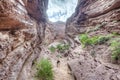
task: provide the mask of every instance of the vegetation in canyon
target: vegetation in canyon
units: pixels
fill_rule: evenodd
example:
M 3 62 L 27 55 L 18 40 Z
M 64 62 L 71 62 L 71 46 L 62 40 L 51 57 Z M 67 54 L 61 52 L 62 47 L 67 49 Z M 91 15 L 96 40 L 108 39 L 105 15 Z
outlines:
M 61 53 L 69 50 L 70 46 L 71 45 L 65 44 L 61 44 L 63 43 L 59 44 L 55 46 L 50 46 L 49 50 L 53 53 L 56 51 L 60 52 Z
M 38 62 L 36 62 L 36 72 L 35 76 L 37 80 L 53 80 L 53 73 L 52 66 L 51 62 L 47 59 L 42 59 Z
M 102 44 L 109 40 L 111 36 L 109 35 L 105 36 L 101 36 L 103 35 L 89 37 L 88 34 L 81 34 L 80 36 L 79 34 L 79 39 L 83 47 L 87 47 L 85 46 L 90 45 Z
M 112 56 L 111 56 L 113 60 L 120 60 L 120 42 L 119 41 L 120 39 L 116 40 L 111 41 L 111 43 L 110 47 L 112 51 Z

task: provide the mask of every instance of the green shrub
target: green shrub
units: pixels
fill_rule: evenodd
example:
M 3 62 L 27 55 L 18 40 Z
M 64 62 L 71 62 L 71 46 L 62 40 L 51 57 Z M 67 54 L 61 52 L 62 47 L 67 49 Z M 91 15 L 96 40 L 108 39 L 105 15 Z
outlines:
M 99 36 L 96 36 L 89 38 L 90 40 L 89 39 L 90 43 L 89 41 L 90 45 L 93 45 L 98 44 L 99 38 Z
M 56 48 L 59 52 L 64 52 L 69 49 L 69 45 L 65 44 L 58 44 Z
M 107 36 L 99 36 L 97 41 L 99 44 L 103 44 L 107 41 L 113 36 L 109 35 Z
M 53 80 L 53 75 L 52 66 L 51 62 L 47 59 L 41 59 L 40 61 L 36 63 L 36 71 L 37 69 L 35 76 L 38 80 Z
M 120 36 L 120 34 L 116 32 L 112 32 L 112 35 L 115 36 Z
M 83 47 L 88 46 L 86 45 L 91 45 L 102 44 L 109 40 L 111 36 L 96 36 L 90 37 L 86 34 L 81 34 L 79 37 L 79 39 Z
M 53 54 L 56 50 L 57 49 L 53 46 L 52 45 L 49 49 Z
M 89 42 L 89 38 L 87 34 L 81 34 L 79 37 L 79 39 L 83 47 L 84 47 L 89 44 L 90 40 Z
M 52 52 L 58 51 L 59 52 L 64 52 L 70 49 L 68 48 L 71 47 L 67 44 L 61 44 L 63 43 L 57 45 L 55 46 L 56 47 L 52 46 L 48 49 Z
M 120 59 L 120 42 L 119 42 L 115 40 L 113 41 L 112 41 L 110 46 L 112 51 L 112 55 L 111 56 L 113 60 L 117 60 Z

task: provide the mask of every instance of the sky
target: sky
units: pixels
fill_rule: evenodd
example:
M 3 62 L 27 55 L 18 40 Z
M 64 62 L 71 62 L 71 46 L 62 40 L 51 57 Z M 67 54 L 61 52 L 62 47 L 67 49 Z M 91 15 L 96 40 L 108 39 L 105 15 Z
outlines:
M 77 1 L 79 0 L 49 0 L 48 8 L 47 13 L 49 20 L 53 22 L 61 21 L 65 22 L 67 19 L 68 18 L 75 12 L 75 9 L 77 5 Z

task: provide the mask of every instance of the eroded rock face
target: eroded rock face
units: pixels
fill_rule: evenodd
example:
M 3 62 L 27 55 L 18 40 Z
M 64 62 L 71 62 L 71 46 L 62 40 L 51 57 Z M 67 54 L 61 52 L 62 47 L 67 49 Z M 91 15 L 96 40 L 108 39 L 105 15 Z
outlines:
M 102 28 L 103 29 L 107 30 L 105 31 L 120 33 L 120 16 L 119 18 L 120 14 L 120 0 L 79 0 L 78 7 L 77 5 L 76 12 L 68 19 L 67 24 L 67 26 L 66 33 L 70 35 L 73 34 L 78 33 L 82 33 L 86 31 L 87 29 L 87 27 L 94 27 L 98 25 L 99 23 L 100 25 L 104 24 Z
M 73 59 L 68 62 L 70 63 L 68 63 L 70 68 L 76 79 L 74 80 L 119 80 L 120 78 L 119 79 L 120 73 L 120 69 L 119 65 L 113 64 L 110 62 L 109 63 L 110 57 L 108 59 L 108 56 L 110 52 L 108 49 L 109 48 L 104 45 L 97 45 L 99 46 L 95 46 L 94 50 L 96 51 L 94 52 L 91 47 L 87 52 L 87 50 L 83 50 L 81 46 L 76 47 L 72 52 L 73 54 L 77 54 L 75 53 L 79 54 L 79 58 Z
M 33 62 L 37 57 L 40 53 L 40 49 L 39 45 L 42 41 L 42 39 L 44 36 L 45 23 L 46 19 L 46 14 L 43 13 L 46 11 L 47 5 L 44 4 L 48 4 L 43 0 L 0 0 L 0 80 L 32 80 L 31 69 L 32 64 Z
M 48 5 L 48 0 L 44 1 L 45 0 L 28 0 L 26 4 L 27 5 L 26 9 L 27 9 L 29 15 L 39 21 L 46 21 L 47 17 L 46 12 Z
M 67 20 L 66 29 L 66 33 L 69 37 L 69 38 L 73 40 L 74 43 L 76 43 L 74 39 L 72 38 L 81 33 L 86 33 L 91 36 L 98 35 L 104 35 L 112 33 L 116 33 L 120 34 L 120 0 L 79 0 L 78 7 L 77 5 L 76 12 Z M 110 50 L 108 45 L 105 44 L 101 45 L 96 45 L 90 49 L 88 45 L 86 49 L 82 49 L 78 47 L 78 48 L 74 50 L 75 52 L 76 53 L 70 52 L 74 54 L 78 53 L 80 54 L 79 58 L 71 60 L 69 63 L 69 67 L 70 67 L 72 72 L 75 76 L 76 80 L 119 80 L 120 78 L 120 69 L 119 64 L 114 64 L 110 61 L 111 57 L 111 50 Z M 94 29 L 93 31 L 89 32 L 88 33 L 89 29 Z M 79 45 L 78 42 L 77 45 Z M 83 51 L 78 51 L 81 50 Z M 96 31 L 95 29 L 96 27 Z

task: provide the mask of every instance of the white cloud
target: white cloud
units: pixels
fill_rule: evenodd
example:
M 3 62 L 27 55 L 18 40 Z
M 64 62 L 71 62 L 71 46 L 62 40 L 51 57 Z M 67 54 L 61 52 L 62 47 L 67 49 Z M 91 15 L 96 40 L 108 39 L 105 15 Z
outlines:
M 49 20 L 53 22 L 60 21 L 64 21 L 64 23 L 67 19 L 68 18 L 74 13 L 77 3 L 78 0 L 49 0 L 49 3 L 47 12 Z

